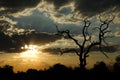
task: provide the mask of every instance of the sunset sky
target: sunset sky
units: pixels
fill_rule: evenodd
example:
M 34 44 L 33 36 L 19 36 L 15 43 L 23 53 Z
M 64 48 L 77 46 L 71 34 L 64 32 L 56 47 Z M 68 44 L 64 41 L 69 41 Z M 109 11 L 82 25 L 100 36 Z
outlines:
M 100 15 L 102 20 L 111 19 L 111 16 L 115 16 L 114 20 L 113 21 L 109 26 L 109 30 L 112 31 L 106 36 L 112 36 L 112 38 L 110 38 L 106 39 L 106 40 L 110 47 L 108 47 L 109 49 L 106 53 L 109 57 L 109 59 L 104 56 L 103 54 L 98 51 L 98 49 L 94 49 L 92 50 L 90 55 L 91 55 L 88 59 L 88 66 L 94 65 L 93 64 L 97 61 L 105 61 L 109 63 L 114 61 L 116 56 L 118 56 L 120 52 L 120 0 L 0 0 L 0 66 L 7 64 L 11 65 L 15 67 L 15 71 L 19 70 L 23 70 L 24 71 L 29 68 L 42 69 L 47 68 L 52 65 L 56 63 L 61 63 L 65 65 L 75 67 L 73 66 L 78 66 L 79 63 L 78 58 L 75 54 L 68 54 L 60 55 L 60 48 L 65 49 L 74 48 L 78 48 L 72 40 L 63 38 L 62 36 L 56 35 L 57 31 L 56 28 L 56 24 L 60 30 L 70 30 L 70 34 L 74 35 L 74 38 L 78 39 L 80 43 L 82 43 L 83 37 L 81 32 L 84 25 L 83 21 L 86 17 L 87 18 L 91 21 L 89 32 L 93 35 L 93 39 L 97 40 L 97 36 L 94 34 L 97 34 L 97 31 L 94 31 L 93 28 L 100 26 L 101 22 L 100 23 L 99 17 Z M 22 50 L 27 49 L 26 52 Z

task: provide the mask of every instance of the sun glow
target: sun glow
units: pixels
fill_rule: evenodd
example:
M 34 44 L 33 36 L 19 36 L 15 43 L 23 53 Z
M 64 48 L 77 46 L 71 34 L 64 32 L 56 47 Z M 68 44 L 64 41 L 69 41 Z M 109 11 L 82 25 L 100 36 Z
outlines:
M 26 45 L 22 47 L 21 48 L 21 49 L 25 49 L 26 51 L 21 53 L 21 57 L 25 58 L 29 58 L 29 59 L 33 58 L 37 58 L 38 53 L 42 53 L 39 51 L 38 50 L 38 46 L 34 45 Z

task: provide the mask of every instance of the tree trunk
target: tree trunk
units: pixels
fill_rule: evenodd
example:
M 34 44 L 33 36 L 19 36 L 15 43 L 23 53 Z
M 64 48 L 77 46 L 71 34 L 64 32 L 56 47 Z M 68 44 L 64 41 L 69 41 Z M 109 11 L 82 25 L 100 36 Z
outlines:
M 87 69 L 86 68 L 86 58 L 88 57 L 85 57 L 79 56 L 80 68 L 83 70 Z

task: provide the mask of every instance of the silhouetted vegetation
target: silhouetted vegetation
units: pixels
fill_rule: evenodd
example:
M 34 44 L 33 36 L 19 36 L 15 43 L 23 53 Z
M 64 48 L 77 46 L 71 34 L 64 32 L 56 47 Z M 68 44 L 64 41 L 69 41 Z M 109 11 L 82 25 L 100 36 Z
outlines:
M 78 46 L 78 50 L 74 49 L 70 50 L 73 51 L 74 51 L 79 58 L 80 67 L 81 69 L 85 69 L 87 64 L 87 57 L 89 57 L 89 54 L 91 50 L 94 46 L 97 46 L 102 53 L 108 58 L 108 57 L 104 52 L 102 49 L 102 47 L 104 44 L 108 46 L 108 44 L 105 40 L 108 36 L 105 35 L 111 31 L 107 30 L 109 29 L 109 26 L 114 19 L 116 17 L 112 15 L 113 16 L 106 19 L 107 20 L 102 20 L 100 15 L 99 17 L 100 21 L 100 25 L 98 27 L 94 27 L 93 30 L 93 31 L 98 30 L 97 33 L 94 33 L 98 35 L 95 36 L 98 37 L 98 40 L 94 39 L 93 36 L 94 34 L 90 33 L 89 29 L 90 31 L 91 21 L 87 19 L 85 19 L 83 20 L 84 26 L 83 24 L 82 33 L 83 38 L 82 42 L 78 42 L 80 41 L 78 40 L 71 35 L 70 30 L 59 30 L 58 26 L 56 26 L 56 27 L 58 34 L 58 35 L 62 35 L 66 37 L 66 36 L 73 41 L 74 41 L 74 43 Z M 62 51 L 61 49 L 61 52 L 62 54 L 68 52 L 66 51 Z
M 104 62 L 97 62 L 92 69 L 89 69 L 83 70 L 80 68 L 69 68 L 63 65 L 58 63 L 58 64 L 53 65 L 53 66 L 46 70 L 39 70 L 33 69 L 29 69 L 25 72 L 20 72 L 14 73 L 13 71 L 13 67 L 8 65 L 4 66 L 5 67 L 0 67 L 0 80 L 106 80 L 104 79 L 109 80 L 120 80 L 119 73 L 120 75 L 120 65 L 119 61 L 116 61 L 117 62 L 113 65 L 113 69 L 112 70 L 108 69 L 108 68 Z M 119 58 L 120 61 L 120 57 L 119 57 L 117 57 L 116 60 L 118 60 L 118 58 Z

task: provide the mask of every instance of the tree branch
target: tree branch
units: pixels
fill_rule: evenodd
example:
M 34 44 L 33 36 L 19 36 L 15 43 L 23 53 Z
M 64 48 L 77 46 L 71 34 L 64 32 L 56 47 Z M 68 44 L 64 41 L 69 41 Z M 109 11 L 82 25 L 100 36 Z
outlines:
M 77 46 L 78 44 L 79 48 L 83 48 L 82 47 L 79 43 L 78 40 L 77 40 L 70 35 L 70 31 L 69 30 L 61 31 L 59 30 L 57 26 L 56 26 L 58 33 L 59 34 L 64 35 L 62 34 L 66 34 L 68 37 L 69 38 L 73 40 L 76 44 Z
M 109 25 L 113 20 L 115 17 L 111 18 L 113 19 L 108 20 L 108 19 L 104 21 L 103 20 L 102 21 L 100 17 L 100 22 L 103 23 L 99 26 L 101 27 L 96 27 L 93 29 L 98 29 L 99 31 L 99 41 L 95 42 L 90 44 L 87 49 L 85 55 L 87 55 L 92 47 L 97 45 L 101 46 L 102 42 L 103 42 L 108 45 L 106 41 L 105 40 L 105 34 L 111 31 L 108 31 Z M 108 59 L 108 56 L 104 53 L 105 52 L 101 50 L 101 47 L 100 50 Z
M 86 42 L 89 41 L 91 42 L 91 37 L 89 33 L 88 34 L 88 29 L 90 26 L 91 22 L 86 19 L 84 21 L 84 26 L 82 30 L 82 32 L 84 39 L 82 46 L 85 47 Z M 89 38 L 87 40 L 87 35 Z
M 63 53 L 73 52 L 77 53 L 75 54 L 79 56 L 80 55 L 77 49 L 70 49 L 66 50 L 60 50 L 62 56 Z

